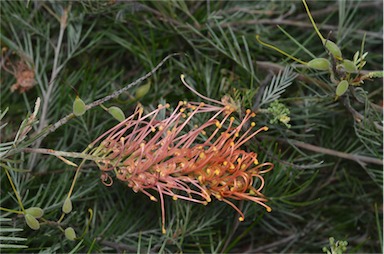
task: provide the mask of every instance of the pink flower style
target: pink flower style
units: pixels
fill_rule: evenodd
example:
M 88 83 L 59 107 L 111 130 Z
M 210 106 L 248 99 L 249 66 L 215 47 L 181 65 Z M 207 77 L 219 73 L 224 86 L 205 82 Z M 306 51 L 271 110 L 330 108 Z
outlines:
M 151 189 L 157 192 L 160 198 L 162 214 L 162 232 L 165 233 L 165 218 L 164 195 L 172 196 L 173 200 L 182 199 L 206 205 L 211 200 L 211 196 L 232 206 L 240 215 L 239 220 L 244 221 L 244 215 L 236 205 L 232 203 L 229 199 L 253 201 L 265 207 L 269 213 L 272 209 L 265 204 L 267 200 L 261 192 L 264 185 L 264 178 L 260 175 L 273 169 L 274 165 L 269 162 L 259 164 L 256 153 L 243 151 L 240 147 L 260 132 L 268 130 L 267 126 L 254 131 L 255 123 L 246 124 L 256 115 L 250 110 L 246 110 L 245 115 L 239 124 L 232 115 L 238 108 L 229 97 L 224 97 L 221 102 L 206 97 L 193 90 L 184 80 L 183 74 L 182 81 L 190 89 L 204 99 L 215 103 L 218 106 L 202 103 L 180 101 L 176 108 L 172 111 L 169 104 L 161 105 L 146 115 L 142 106 L 138 105 L 132 115 L 103 134 L 94 141 L 91 146 L 101 142 L 92 154 L 103 159 L 95 161 L 103 173 L 101 177 L 104 184 L 110 186 L 113 182 L 111 174 L 121 181 L 125 182 L 136 192 L 140 191 L 154 201 L 158 199 L 147 191 Z M 193 119 L 206 116 L 211 117 L 204 123 L 200 125 L 193 125 Z M 254 188 L 254 177 L 258 178 L 259 188 Z

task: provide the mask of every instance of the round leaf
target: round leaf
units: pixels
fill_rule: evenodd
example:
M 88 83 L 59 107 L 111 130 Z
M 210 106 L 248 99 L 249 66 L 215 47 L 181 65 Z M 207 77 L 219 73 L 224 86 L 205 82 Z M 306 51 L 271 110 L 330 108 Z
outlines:
M 69 227 L 65 229 L 64 234 L 65 232 L 65 237 L 69 240 L 74 241 L 76 237 L 76 234 L 73 228 L 71 227 Z
M 86 106 L 83 100 L 82 100 L 77 96 L 73 104 L 73 112 L 75 116 L 79 116 L 83 115 L 86 111 Z

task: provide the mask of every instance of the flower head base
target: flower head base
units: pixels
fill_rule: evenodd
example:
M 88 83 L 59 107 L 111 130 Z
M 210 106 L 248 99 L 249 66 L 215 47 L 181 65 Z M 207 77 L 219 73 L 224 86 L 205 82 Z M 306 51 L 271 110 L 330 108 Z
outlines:
M 270 210 L 272 209 L 263 203 L 268 200 L 260 193 L 264 185 L 264 180 L 261 175 L 274 167 L 270 162 L 259 164 L 256 153 L 243 151 L 241 146 L 261 131 L 266 131 L 267 126 L 254 131 L 255 123 L 251 122 L 247 130 L 241 131 L 255 114 L 248 110 L 239 124 L 231 114 L 237 109 L 231 104 L 226 103 L 228 99 L 223 99 L 219 106 L 202 103 L 180 101 L 176 108 L 172 111 L 169 104 L 161 105 L 148 114 L 144 114 L 144 108 L 139 104 L 131 116 L 102 135 L 90 145 L 94 146 L 99 143 L 92 153 L 102 159 L 95 161 L 103 172 L 102 179 L 106 185 L 111 185 L 113 181 L 111 175 L 124 182 L 136 192 L 141 192 L 147 195 L 153 202 L 158 200 L 147 190 L 151 189 L 159 193 L 162 212 L 162 229 L 165 234 L 165 218 L 164 195 L 171 196 L 174 200 L 182 199 L 206 205 L 210 201 L 212 196 L 231 205 L 240 215 L 239 220 L 244 220 L 244 214 L 228 199 L 243 200 L 249 200 L 260 204 Z M 194 125 L 194 118 L 210 116 L 202 125 Z M 259 187 L 254 187 L 254 178 L 258 178 Z

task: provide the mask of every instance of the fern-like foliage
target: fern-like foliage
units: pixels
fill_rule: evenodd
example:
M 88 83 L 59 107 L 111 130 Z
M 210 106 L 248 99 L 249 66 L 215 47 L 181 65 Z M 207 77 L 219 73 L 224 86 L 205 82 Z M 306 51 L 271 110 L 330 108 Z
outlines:
M 0 158 L 5 154 L 6 154 L 7 151 L 12 148 L 12 146 L 13 142 L 3 142 L 5 143 L 0 143 Z M 2 112 L 0 108 L 0 133 L 5 126 L 6 128 L 7 123 L 4 123 L 2 120 L 6 114 L 8 110 L 8 108 L 7 108 L 3 111 Z
M 251 54 L 246 40 L 244 36 L 241 36 L 241 41 L 237 38 L 233 30 L 229 26 L 228 29 L 229 36 L 219 24 L 216 19 L 216 27 L 219 29 L 220 33 L 216 33 L 211 27 L 207 27 L 209 33 L 212 37 L 212 40 L 207 40 L 212 43 L 212 46 L 230 58 L 243 68 L 250 74 L 254 77 L 254 71 L 252 62 L 251 58 Z M 243 44 L 243 46 L 239 45 Z
M 292 84 L 293 80 L 297 77 L 297 74 L 292 71 L 294 70 L 290 67 L 288 66 L 286 67 L 285 67 L 284 71 L 280 71 L 277 75 L 274 75 L 271 82 L 269 86 L 266 87 L 262 96 L 259 107 L 260 106 L 264 105 L 262 104 L 267 104 L 278 99 L 281 95 L 286 89 L 288 87 Z
M 11 220 L 10 218 L 0 217 L 0 251 L 1 253 L 6 252 L 7 249 L 17 249 L 28 248 L 28 246 L 23 244 L 22 243 L 27 240 L 27 238 L 19 237 L 17 236 L 17 232 L 23 231 L 23 229 L 13 227 L 11 223 L 10 224 Z

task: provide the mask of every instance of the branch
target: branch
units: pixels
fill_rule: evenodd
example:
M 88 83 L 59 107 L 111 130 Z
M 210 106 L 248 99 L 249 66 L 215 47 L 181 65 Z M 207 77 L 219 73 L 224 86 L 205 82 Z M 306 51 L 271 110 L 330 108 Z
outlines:
M 58 66 L 59 62 L 60 54 L 65 30 L 67 26 L 68 16 L 70 10 L 70 6 L 66 9 L 64 9 L 63 13 L 60 19 L 60 29 L 57 44 L 55 47 L 54 56 L 53 66 L 50 80 L 48 84 L 48 87 L 46 91 L 42 90 L 43 97 L 42 101 L 43 101 L 42 111 L 39 125 L 37 129 L 38 132 L 41 132 L 44 128 L 46 124 L 49 107 L 50 99 L 56 85 L 56 80 L 63 66 Z M 32 155 L 30 158 L 28 163 L 30 169 L 34 166 L 36 159 L 36 155 Z M 35 144 L 36 148 L 40 146 L 42 140 L 39 138 Z
M 250 20 L 244 20 L 240 21 L 223 23 L 220 25 L 222 28 L 239 26 L 240 25 L 285 25 L 298 27 L 305 28 L 313 28 L 312 24 L 308 23 L 304 23 L 303 21 L 288 20 L 274 19 L 273 20 L 269 19 L 254 19 Z M 381 39 L 382 37 L 382 33 L 380 32 L 372 32 L 364 30 L 359 29 L 355 29 L 353 32 L 357 34 L 362 35 L 366 34 L 369 37 Z M 340 29 L 336 26 L 332 25 L 323 24 L 318 28 L 321 30 L 333 31 L 337 31 Z
M 61 157 L 80 158 L 89 160 L 93 160 L 103 159 L 96 156 L 94 156 L 84 153 L 70 152 L 51 150 L 53 149 L 39 148 L 25 148 L 21 151 L 32 153 L 35 153 L 52 155 L 57 157 Z
M 290 139 L 285 140 L 280 138 L 276 139 L 272 137 L 263 135 L 258 137 L 262 139 L 272 140 L 276 140 L 280 142 L 286 143 L 312 151 L 319 153 L 330 155 L 349 160 L 355 161 L 360 164 L 370 163 L 379 165 L 383 165 L 383 160 L 366 156 L 342 152 L 326 148 L 317 146 L 299 141 Z
M 138 250 L 134 247 L 133 246 L 122 243 L 118 243 L 106 240 L 101 240 L 100 243 L 102 245 L 104 245 L 112 248 L 116 250 L 118 253 L 131 252 L 133 253 L 137 251 Z
M 139 84 L 150 77 L 168 60 L 172 57 L 179 55 L 181 55 L 181 53 L 173 53 L 164 58 L 157 66 L 143 76 L 122 88 L 109 95 L 105 97 L 95 101 L 87 105 L 86 106 L 86 110 L 89 110 L 95 107 L 100 105 L 105 102 L 117 97 L 121 94 L 134 86 L 138 85 Z M 57 122 L 49 126 L 40 132 L 34 135 L 35 139 L 36 138 L 35 142 L 40 140 L 44 138 L 51 133 L 66 123 L 71 119 L 75 117 L 76 116 L 72 113 L 71 113 L 61 119 Z

